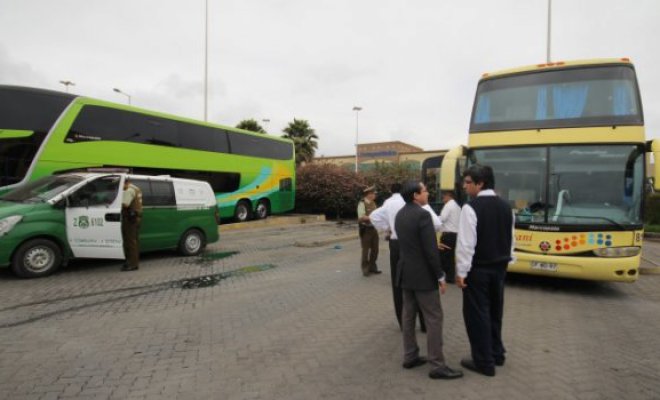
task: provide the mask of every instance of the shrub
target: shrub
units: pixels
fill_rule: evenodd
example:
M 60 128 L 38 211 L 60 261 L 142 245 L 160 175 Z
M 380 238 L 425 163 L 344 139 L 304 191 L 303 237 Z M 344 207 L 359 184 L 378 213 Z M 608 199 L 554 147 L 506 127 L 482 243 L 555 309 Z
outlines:
M 419 179 L 419 171 L 404 165 L 388 163 L 376 163 L 373 169 L 357 174 L 351 170 L 327 163 L 311 163 L 298 167 L 296 181 L 296 211 L 303 212 L 323 213 L 329 218 L 355 217 L 357 208 L 357 204 L 361 197 L 363 189 L 367 186 L 374 185 L 378 193 L 377 201 L 380 205 L 390 194 L 390 185 L 396 182 L 400 183 L 412 179 Z
M 364 185 L 363 178 L 353 172 L 335 165 L 324 163 L 310 163 L 298 168 L 296 174 L 296 210 L 300 212 L 320 212 L 329 217 L 355 216 L 356 212 L 357 202 Z
M 654 193 L 648 195 L 646 199 L 644 220 L 646 224 L 655 225 L 660 225 L 660 193 Z

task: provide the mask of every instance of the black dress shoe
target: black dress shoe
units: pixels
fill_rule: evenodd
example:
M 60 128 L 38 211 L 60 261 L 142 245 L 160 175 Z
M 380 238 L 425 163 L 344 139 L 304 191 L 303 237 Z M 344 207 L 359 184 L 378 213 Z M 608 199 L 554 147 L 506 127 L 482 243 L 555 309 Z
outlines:
M 370 271 L 371 274 L 380 274 L 383 272 L 380 270 L 376 270 L 374 271 Z
M 412 360 L 408 361 L 407 361 L 402 364 L 403 368 L 407 369 L 411 369 L 425 364 L 427 363 L 427 359 L 424 357 L 418 357 Z
M 461 359 L 461 366 L 474 372 L 480 373 L 480 374 L 491 377 L 495 376 L 495 367 L 481 367 L 476 365 L 472 359 Z
M 139 267 L 135 266 L 134 267 L 126 266 L 126 265 L 121 268 L 121 271 L 134 271 L 139 269 Z
M 443 366 L 435 369 L 428 373 L 431 379 L 454 379 L 463 377 L 463 372 L 459 370 L 453 370 L 447 366 Z

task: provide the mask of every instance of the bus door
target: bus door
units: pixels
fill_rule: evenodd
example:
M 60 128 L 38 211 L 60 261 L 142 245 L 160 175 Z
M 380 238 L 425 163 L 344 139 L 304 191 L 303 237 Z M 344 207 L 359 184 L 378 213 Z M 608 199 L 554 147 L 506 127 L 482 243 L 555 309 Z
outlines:
M 441 155 L 428 158 L 423 161 L 421 167 L 421 178 L 429 193 L 429 197 L 428 202 L 432 209 L 439 215 L 443 205 L 440 190 L 440 168 L 444 156 Z
M 660 140 L 653 140 L 647 142 L 647 151 L 653 154 L 653 172 L 653 188 L 655 192 L 660 192 Z
M 75 258 L 99 258 L 124 259 L 121 231 L 121 204 L 122 200 L 121 191 L 121 176 L 112 175 L 98 178 L 87 183 L 67 196 L 66 219 L 67 239 Z

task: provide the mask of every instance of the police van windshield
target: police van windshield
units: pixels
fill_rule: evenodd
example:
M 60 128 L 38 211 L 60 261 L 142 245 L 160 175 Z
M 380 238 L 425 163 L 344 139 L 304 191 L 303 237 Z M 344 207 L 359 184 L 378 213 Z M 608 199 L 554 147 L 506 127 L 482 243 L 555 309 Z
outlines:
M 44 202 L 51 199 L 57 195 L 72 187 L 82 181 L 83 177 L 70 175 L 68 176 L 50 176 L 42 178 L 19 188 L 9 192 L 2 196 L 0 196 L 0 200 L 15 202 Z

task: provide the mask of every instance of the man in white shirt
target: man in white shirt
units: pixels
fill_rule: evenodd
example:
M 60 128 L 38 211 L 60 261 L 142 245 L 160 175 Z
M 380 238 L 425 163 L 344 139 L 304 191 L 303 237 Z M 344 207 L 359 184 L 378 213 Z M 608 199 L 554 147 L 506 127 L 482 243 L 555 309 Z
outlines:
M 402 184 L 396 183 L 391 185 L 392 196 L 385 201 L 382 206 L 371 213 L 370 218 L 371 222 L 378 231 L 385 232 L 389 235 L 390 262 L 392 291 L 396 317 L 401 329 L 403 296 L 401 288 L 396 285 L 397 267 L 399 259 L 399 248 L 398 237 L 394 225 L 396 215 L 401 209 L 405 205 L 405 201 L 400 194 Z M 423 208 L 428 211 L 431 215 L 435 231 L 440 231 L 442 225 L 439 218 L 427 203 Z M 418 310 L 420 322 L 420 328 L 424 333 L 426 329 L 421 311 Z
M 444 204 L 440 215 L 440 219 L 442 223 L 442 235 L 440 241 L 440 256 L 443 269 L 446 275 L 447 282 L 453 283 L 455 278 L 455 249 L 461 208 L 455 200 L 455 196 L 453 191 L 442 191 L 442 200 Z
M 471 349 L 471 358 L 461 359 L 461 366 L 487 376 L 495 376 L 495 367 L 504 365 L 506 352 L 501 337 L 504 300 L 504 283 L 508 264 L 514 260 L 513 253 L 515 246 L 515 217 L 508 202 L 498 197 L 494 191 L 495 180 L 492 168 L 488 166 L 472 165 L 463 174 L 463 188 L 472 200 L 464 205 L 460 214 L 456 254 L 456 285 L 463 290 L 463 314 Z

